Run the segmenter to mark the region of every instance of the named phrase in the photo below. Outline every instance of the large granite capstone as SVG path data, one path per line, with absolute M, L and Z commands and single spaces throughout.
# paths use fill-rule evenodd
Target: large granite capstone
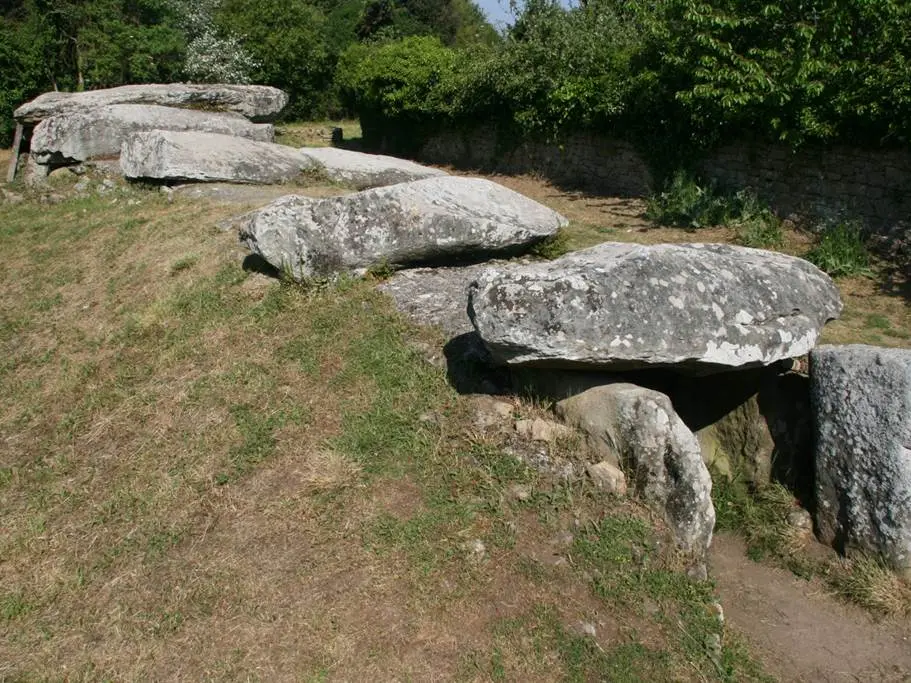
M 328 180 L 346 185 L 358 190 L 385 186 L 427 178 L 447 175 L 444 171 L 395 157 L 371 154 L 329 147 L 300 148 L 300 153 L 320 166 L 322 174 Z
M 484 179 L 444 176 L 384 187 L 339 197 L 323 199 L 288 196 L 250 214 L 240 229 L 240 238 L 248 247 L 275 267 L 297 279 L 331 276 L 340 273 L 358 273 L 373 266 L 394 267 L 432 262 L 438 264 L 499 254 L 520 252 L 556 233 L 567 220 L 550 209 L 524 196 Z
M 191 180 L 196 181 L 270 184 L 288 182 L 300 177 L 304 171 L 317 171 L 317 164 L 291 147 L 215 133 L 165 131 L 157 130 L 129 135 L 122 145 L 120 159 L 121 172 L 128 178 L 167 181 Z
M 234 112 L 256 122 L 270 121 L 277 117 L 288 103 L 288 95 L 275 87 L 257 85 L 200 84 L 173 83 L 169 84 L 152 84 L 128 85 L 107 89 L 78 92 L 47 92 L 17 108 L 13 116 L 19 123 L 34 124 L 52 116 L 88 110 L 109 105 L 122 104 L 160 105 L 170 107 L 198 107 L 210 110 Z
M 863 345 L 821 346 L 810 354 L 810 381 L 815 430 L 816 491 L 817 505 L 816 520 L 820 539 L 844 550 L 857 549 L 883 557 L 895 568 L 911 576 L 911 350 L 881 348 Z
M 155 130 L 209 132 L 241 137 L 270 143 L 275 135 L 272 124 L 255 124 L 238 114 L 179 109 L 153 105 L 120 104 L 53 116 L 44 120 L 35 127 L 31 142 L 31 155 L 38 163 L 48 165 L 63 165 L 92 159 L 119 156 L 123 142 L 132 133 Z
M 545 263 L 489 269 L 470 285 L 468 314 L 495 361 L 501 364 L 615 370 L 662 366 L 708 371 L 767 365 L 810 352 L 823 326 L 840 314 L 842 304 L 836 287 L 829 277 L 807 261 L 778 253 L 720 244 L 675 244 L 643 245 L 607 243 Z

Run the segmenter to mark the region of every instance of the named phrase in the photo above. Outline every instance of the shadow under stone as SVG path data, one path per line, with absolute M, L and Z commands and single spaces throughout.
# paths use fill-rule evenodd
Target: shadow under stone
M 276 279 L 281 279 L 281 272 L 258 254 L 251 253 L 246 256 L 242 263 L 242 269 L 246 272 L 255 272 Z
M 459 394 L 503 394 L 511 392 L 512 386 L 508 370 L 494 365 L 490 355 L 477 332 L 467 332 L 454 337 L 445 344 L 443 351 L 447 365 L 447 379 Z
M 777 481 L 790 490 L 806 509 L 813 513 L 815 493 L 815 475 L 812 425 L 808 378 L 788 370 L 787 363 L 766 367 L 731 371 L 699 376 L 683 374 L 667 368 L 623 371 L 614 373 L 527 367 L 513 368 L 510 373 L 512 387 L 516 392 L 540 400 L 555 402 L 598 386 L 617 383 L 628 383 L 661 392 L 669 397 L 677 413 L 693 433 L 711 429 L 713 439 L 722 445 L 735 471 L 757 485 L 770 480 Z

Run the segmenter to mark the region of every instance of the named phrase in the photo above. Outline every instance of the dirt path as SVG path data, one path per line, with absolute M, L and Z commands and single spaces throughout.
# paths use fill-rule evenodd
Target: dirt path
M 805 581 L 784 570 L 754 562 L 747 557 L 742 540 L 721 533 L 712 541 L 711 570 L 720 594 L 727 622 L 746 637 L 769 671 L 784 681 L 843 683 L 847 681 L 911 681 L 911 623 L 889 622 L 875 623 L 863 610 L 842 604 L 826 594 L 819 583 Z

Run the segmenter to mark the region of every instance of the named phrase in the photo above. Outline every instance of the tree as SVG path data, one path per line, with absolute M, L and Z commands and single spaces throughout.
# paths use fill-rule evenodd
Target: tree
M 707 131 L 711 127 L 733 131 L 755 131 L 793 142 L 834 139 L 907 142 L 911 127 L 911 4 L 904 0 L 716 0 L 668 0 L 665 30 L 655 44 L 666 80 L 674 83 L 677 98 L 685 107 L 694 124 Z
M 258 64 L 252 56 L 244 47 L 237 36 L 220 30 L 215 21 L 215 15 L 220 5 L 220 0 L 170 0 L 170 4 L 180 18 L 179 22 L 187 41 L 187 46 L 183 70 L 186 77 L 192 81 L 216 83 L 234 83 L 243 84 L 251 82 L 252 75 Z
M 331 104 L 327 101 L 333 75 L 334 62 L 326 38 L 326 17 L 319 8 L 303 0 L 261 0 L 254 4 L 244 0 L 224 0 L 217 15 L 218 24 L 231 33 L 238 36 L 257 63 L 252 75 L 256 81 L 285 89 L 292 98 L 285 116 L 294 117 L 323 116 Z

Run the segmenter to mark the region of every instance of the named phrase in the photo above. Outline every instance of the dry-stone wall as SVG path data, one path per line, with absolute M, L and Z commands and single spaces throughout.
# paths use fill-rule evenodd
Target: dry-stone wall
M 703 162 L 702 169 L 705 175 L 733 187 L 752 187 L 783 215 L 790 213 L 824 215 L 842 211 L 865 218 L 873 226 L 880 227 L 911 220 L 911 150 L 869 150 L 846 148 L 807 148 L 796 153 L 783 146 L 732 144 L 721 148 Z
M 906 236 L 911 218 L 911 149 L 869 150 L 847 148 L 803 149 L 796 153 L 783 145 L 733 143 L 720 148 L 701 162 L 701 170 L 705 176 L 733 188 L 751 187 L 782 216 L 793 214 L 827 216 L 842 213 L 863 218 L 872 230 L 898 237 L 896 230 Z M 527 141 L 516 144 L 498 138 L 493 127 L 441 133 L 427 140 L 418 153 L 419 159 L 433 163 L 447 163 L 462 167 L 489 169 L 509 173 L 538 173 L 557 183 L 600 193 L 624 196 L 645 196 L 651 191 L 652 180 L 646 162 L 629 143 L 587 133 L 574 134 L 561 144 Z
M 526 140 L 517 145 L 499 139 L 494 128 L 481 128 L 476 130 L 444 133 L 430 138 L 422 147 L 418 155 L 420 159 L 428 163 L 451 164 L 461 167 L 488 169 L 510 174 L 539 173 L 556 183 L 561 183 L 591 191 L 620 196 L 643 196 L 648 194 L 651 183 L 651 175 L 645 162 L 632 145 L 626 142 L 589 134 L 576 134 L 560 145 Z

